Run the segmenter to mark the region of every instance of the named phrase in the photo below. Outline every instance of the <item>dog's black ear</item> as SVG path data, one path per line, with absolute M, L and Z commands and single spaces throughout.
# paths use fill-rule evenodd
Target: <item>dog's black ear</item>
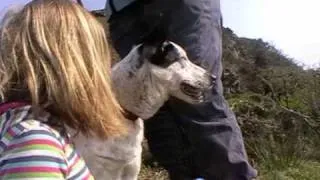
M 145 34 L 148 34 L 142 38 L 141 46 L 139 47 L 139 51 L 143 58 L 148 60 L 153 64 L 161 66 L 165 64 L 168 64 L 166 58 L 165 58 L 168 52 L 173 49 L 173 45 L 167 42 L 168 38 L 168 28 L 170 24 L 170 17 L 172 16 L 166 15 L 168 16 L 163 16 L 156 25 L 152 27 L 150 32 Z
M 143 46 L 150 46 L 157 47 L 162 46 L 162 45 L 167 39 L 167 30 L 163 27 L 161 26 L 157 26 L 159 27 L 155 27 L 152 31 L 148 33 L 148 35 L 144 37 L 142 42 Z
M 162 26 L 156 26 L 158 27 L 154 27 L 151 32 L 150 32 L 144 37 L 138 50 L 138 51 L 142 56 L 140 57 L 144 57 L 140 60 L 146 59 L 151 60 L 155 56 L 159 57 L 160 55 L 164 56 L 164 50 L 163 46 L 167 39 L 167 33 L 166 29 Z
M 154 25 L 149 24 L 149 26 L 146 30 L 148 31 L 141 39 L 140 43 L 144 46 L 159 47 L 167 40 L 168 34 L 168 28 L 170 27 L 171 21 L 171 17 L 170 13 L 166 13 L 166 14 L 160 16 L 156 23 L 154 23 Z
M 162 44 L 159 48 L 156 49 L 155 53 L 151 54 L 153 55 L 149 57 L 149 62 L 150 62 L 155 65 L 159 66 L 164 67 L 164 68 L 168 66 L 177 60 L 177 58 L 174 58 L 171 56 L 175 55 L 174 52 L 174 46 L 168 41 L 167 41 L 163 43 Z

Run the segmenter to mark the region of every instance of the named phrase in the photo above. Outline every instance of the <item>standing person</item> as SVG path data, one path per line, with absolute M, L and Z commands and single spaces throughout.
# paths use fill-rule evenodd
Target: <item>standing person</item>
M 104 138 L 114 135 L 119 135 L 124 133 L 123 117 L 118 103 L 111 89 L 110 80 L 111 60 L 107 45 L 104 29 L 98 21 L 89 13 L 75 2 L 67 0 L 33 0 L 20 10 L 16 11 L 10 11 L 1 22 L 0 29 L 0 92 L 2 99 L 0 106 L 0 179 L 94 179 L 81 157 L 77 153 L 69 140 L 69 136 L 66 131 L 67 127 L 88 135 L 94 135 Z
M 183 46 L 191 60 L 205 68 L 217 77 L 217 84 L 209 101 L 199 105 L 190 105 L 173 98 L 168 101 L 152 119 L 145 121 L 146 130 L 145 134 L 152 153 L 159 163 L 167 169 L 172 180 L 186 180 L 201 177 L 208 180 L 248 180 L 256 177 L 256 170 L 249 165 L 240 128 L 233 113 L 229 108 L 223 94 L 221 78 L 222 68 L 221 58 L 222 50 L 222 39 L 220 0 L 108 0 L 105 8 L 109 23 L 110 32 L 115 48 L 122 58 L 128 53 L 134 44 L 138 42 L 155 27 L 161 25 L 165 18 L 168 21 L 164 28 L 167 28 L 168 39 Z

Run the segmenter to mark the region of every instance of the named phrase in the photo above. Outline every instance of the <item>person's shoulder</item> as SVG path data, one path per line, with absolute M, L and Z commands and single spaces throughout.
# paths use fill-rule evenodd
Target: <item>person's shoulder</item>
M 0 151 L 1 155 L 0 160 L 0 176 L 8 178 L 24 177 L 25 178 L 48 178 L 63 179 L 67 176 L 68 170 L 68 165 L 64 150 L 64 145 L 56 130 L 46 124 L 43 120 L 44 117 L 35 118 L 30 111 L 30 107 L 22 107 L 7 111 L 1 118 L 6 122 L 6 131 L 2 133 L 0 141 Z
M 23 106 L 23 107 L 12 109 L 8 111 L 1 116 L 2 121 L 1 136 L 1 146 L 8 146 L 14 144 L 15 142 L 22 143 L 27 143 L 22 141 L 24 141 L 43 144 L 48 143 L 62 149 L 64 145 L 65 140 L 56 129 L 48 125 L 47 125 L 46 121 L 50 118 L 50 114 L 44 114 L 40 116 L 34 116 L 32 110 L 30 106 Z
M 2 153 L 4 158 L 7 155 L 23 156 L 23 158 L 26 154 L 36 156 L 49 157 L 52 159 L 48 161 L 54 161 L 60 164 L 65 164 L 63 159 L 65 158 L 64 147 L 65 146 L 62 140 L 53 129 L 39 121 L 35 119 L 29 119 L 15 124 L 7 129 L 7 131 L 1 139 L 1 142 L 4 146 Z

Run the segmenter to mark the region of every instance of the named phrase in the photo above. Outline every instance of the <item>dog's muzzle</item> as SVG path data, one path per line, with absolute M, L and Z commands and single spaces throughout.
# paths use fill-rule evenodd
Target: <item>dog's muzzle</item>
M 183 93 L 188 96 L 195 100 L 200 101 L 205 101 L 209 95 L 211 91 L 214 87 L 216 83 L 216 76 L 208 73 L 207 72 L 206 77 L 207 83 L 200 83 L 200 80 L 199 83 L 194 84 L 187 81 L 185 81 L 180 84 L 180 88 Z
M 187 82 L 182 82 L 180 86 L 182 92 L 188 96 L 189 96 L 194 99 L 202 99 L 204 97 L 203 90 L 202 88 L 198 87 L 192 85 Z

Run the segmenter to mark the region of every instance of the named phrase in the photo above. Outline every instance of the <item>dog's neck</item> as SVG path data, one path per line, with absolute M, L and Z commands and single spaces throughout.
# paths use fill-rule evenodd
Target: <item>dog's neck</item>
M 140 117 L 131 112 L 123 108 L 124 111 L 123 114 L 126 119 L 131 121 L 135 121 Z
M 147 65 L 143 64 L 139 58 L 137 54 L 131 53 L 124 59 L 120 62 L 115 65 L 112 69 L 112 79 L 114 87 L 115 92 L 118 100 L 122 107 L 129 112 L 143 119 L 147 119 L 153 116 L 168 99 L 169 95 L 165 87 L 157 86 L 154 79 L 148 71 Z

